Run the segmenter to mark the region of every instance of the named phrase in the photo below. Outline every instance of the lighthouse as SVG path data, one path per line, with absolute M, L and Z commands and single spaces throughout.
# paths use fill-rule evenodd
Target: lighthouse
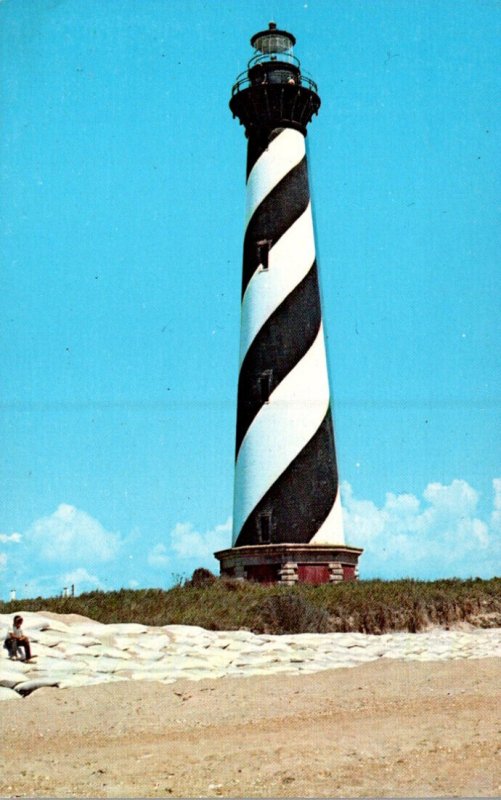
M 243 253 L 232 547 L 214 554 L 220 560 L 221 574 L 257 581 L 291 583 L 299 581 L 318 583 L 356 579 L 357 563 L 362 550 L 345 544 L 320 298 L 305 143 L 307 127 L 321 105 L 316 84 L 302 72 L 300 62 L 294 54 L 295 36 L 271 23 L 268 29 L 255 34 L 250 41 L 255 53 L 233 87 L 229 108 L 245 129 L 247 139 L 246 206 Z

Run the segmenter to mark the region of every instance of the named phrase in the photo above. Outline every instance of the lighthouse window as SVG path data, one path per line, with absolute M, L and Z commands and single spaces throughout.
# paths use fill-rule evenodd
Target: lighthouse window
M 271 394 L 272 388 L 272 369 L 266 370 L 259 375 L 258 382 L 259 392 L 260 398 L 262 403 L 268 403 Z
M 270 244 L 271 244 L 269 240 L 261 240 L 256 243 L 257 255 L 257 260 L 258 264 L 262 270 L 268 270 L 269 264 L 269 258 Z
M 262 544 L 270 543 L 271 539 L 272 527 L 272 511 L 264 511 L 259 514 L 257 518 L 258 536 L 258 541 Z

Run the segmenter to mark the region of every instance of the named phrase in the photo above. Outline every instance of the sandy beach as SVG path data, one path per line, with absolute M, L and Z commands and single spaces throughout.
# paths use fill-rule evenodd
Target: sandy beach
M 193 681 L 183 680 L 172 683 L 129 681 L 63 689 L 41 688 L 18 702 L 2 704 L 0 735 L 4 757 L 0 785 L 2 796 L 119 797 L 226 797 L 445 796 L 495 796 L 501 794 L 501 722 L 499 714 L 500 660 L 495 658 L 425 663 L 381 660 L 351 668 L 301 675 L 273 675 Z

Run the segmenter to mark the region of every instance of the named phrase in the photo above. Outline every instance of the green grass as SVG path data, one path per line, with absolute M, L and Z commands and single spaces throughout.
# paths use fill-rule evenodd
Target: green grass
M 501 577 L 488 580 L 465 580 L 453 579 L 427 582 L 411 580 L 386 581 L 376 580 L 318 586 L 302 585 L 287 587 L 219 579 L 193 586 L 189 580 L 170 589 L 123 590 L 107 592 L 96 591 L 73 597 L 38 598 L 0 603 L 0 613 L 11 614 L 20 611 L 46 610 L 64 614 L 77 613 L 105 623 L 136 622 L 154 626 L 173 624 L 197 625 L 211 630 L 232 630 L 243 628 L 257 632 L 355 631 L 370 633 L 383 633 L 391 631 L 420 631 L 431 625 L 447 627 L 464 621 L 481 627 L 501 626 Z

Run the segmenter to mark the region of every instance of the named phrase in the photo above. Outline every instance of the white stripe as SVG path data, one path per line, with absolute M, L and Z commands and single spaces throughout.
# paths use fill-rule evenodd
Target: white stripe
M 257 269 L 248 284 L 242 301 L 240 343 L 240 363 L 241 363 L 253 340 L 266 321 L 283 301 L 303 279 L 309 271 L 315 258 L 315 248 L 311 207 L 310 203 L 305 211 L 281 237 L 269 253 L 269 264 L 267 270 Z
M 245 435 L 238 454 L 235 471 L 235 481 L 233 542 L 234 544 L 246 519 L 268 490 L 311 439 L 319 427 L 327 411 L 329 403 L 329 391 L 323 329 L 321 325 L 319 332 L 310 349 L 272 393 L 268 403 L 262 406 Z
M 246 211 L 245 228 L 257 208 L 263 200 L 272 190 L 288 173 L 295 166 L 305 157 L 305 142 L 304 137 L 300 132 L 287 128 L 273 139 L 254 165 L 247 180 Z
M 333 505 L 328 515 L 314 537 L 310 540 L 310 544 L 317 544 L 340 545 L 345 544 L 340 493 L 338 491 Z

